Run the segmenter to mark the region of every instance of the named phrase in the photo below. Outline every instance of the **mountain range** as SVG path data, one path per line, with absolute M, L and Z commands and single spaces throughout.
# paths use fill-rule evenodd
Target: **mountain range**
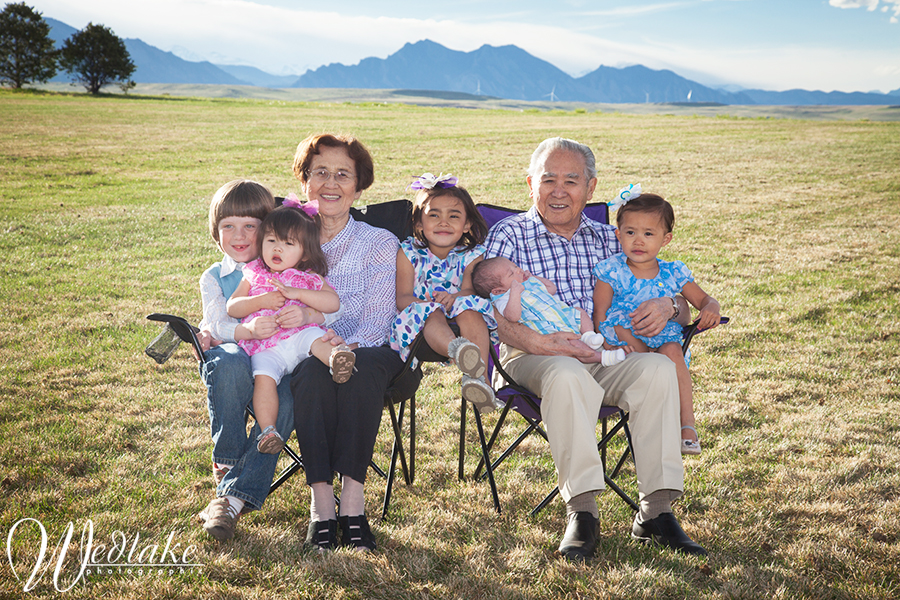
M 513 45 L 497 47 L 486 45 L 471 52 L 454 51 L 430 40 L 409 43 L 385 59 L 371 57 L 351 66 L 335 63 L 309 70 L 301 76 L 277 76 L 252 67 L 188 61 L 136 39 L 127 38 L 123 40 L 136 68 L 132 78 L 137 83 L 225 84 L 281 88 L 329 88 L 408 89 L 465 93 L 517 100 L 610 103 L 687 103 L 754 105 L 900 105 L 900 88 L 887 94 L 856 92 L 849 93 L 796 90 L 780 92 L 740 89 L 714 89 L 684 78 L 669 70 L 654 70 L 640 65 L 618 68 L 601 66 L 593 72 L 577 78 Z M 55 19 L 45 18 L 51 28 L 50 36 L 59 47 L 76 29 Z M 68 81 L 68 74 L 60 73 L 51 81 Z

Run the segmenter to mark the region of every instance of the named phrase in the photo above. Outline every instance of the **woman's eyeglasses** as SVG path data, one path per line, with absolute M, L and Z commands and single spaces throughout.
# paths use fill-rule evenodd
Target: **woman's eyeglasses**
M 355 175 L 353 173 L 343 170 L 332 172 L 324 168 L 306 171 L 309 178 L 319 183 L 326 183 L 332 176 L 338 185 L 346 184 L 351 182 L 355 179 Z

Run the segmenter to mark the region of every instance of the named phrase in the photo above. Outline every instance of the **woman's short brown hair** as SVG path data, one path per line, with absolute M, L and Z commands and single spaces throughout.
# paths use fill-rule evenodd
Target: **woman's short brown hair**
M 357 192 L 364 190 L 371 186 L 374 181 L 374 165 L 371 155 L 364 145 L 357 139 L 351 136 L 328 134 L 314 134 L 306 138 L 298 145 L 293 162 L 293 173 L 304 185 L 308 182 L 310 166 L 314 156 L 320 154 L 322 147 L 344 148 L 355 164 Z

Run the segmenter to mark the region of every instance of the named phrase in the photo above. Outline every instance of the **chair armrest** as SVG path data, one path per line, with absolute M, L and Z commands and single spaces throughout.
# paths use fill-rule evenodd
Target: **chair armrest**
M 683 327 L 682 334 L 683 341 L 682 346 L 682 350 L 683 354 L 686 354 L 688 350 L 693 337 L 704 330 L 699 330 L 698 327 L 699 320 L 696 320 L 690 324 Z M 724 325 L 730 321 L 729 317 L 724 316 L 720 318 L 720 324 Z
M 202 347 L 196 334 L 199 333 L 200 329 L 192 325 L 185 319 L 174 315 L 154 313 L 147 316 L 148 320 L 157 321 L 167 323 L 181 340 L 191 345 L 199 359 L 201 363 L 205 362 Z

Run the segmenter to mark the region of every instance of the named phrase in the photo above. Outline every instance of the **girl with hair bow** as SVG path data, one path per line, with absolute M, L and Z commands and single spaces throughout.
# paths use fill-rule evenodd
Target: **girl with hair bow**
M 334 313 L 340 310 L 341 304 L 337 293 L 325 278 L 328 268 L 325 255 L 320 247 L 318 205 L 315 201 L 302 204 L 291 194 L 281 206 L 269 213 L 261 223 L 257 237 L 259 258 L 243 267 L 243 278 L 227 304 L 228 315 L 248 322 L 258 316 L 273 316 L 281 309 L 267 308 L 251 313 L 249 298 L 277 290 L 287 299 L 284 306 L 308 306 L 324 313 Z M 321 336 L 333 333 L 312 322 L 298 327 L 282 328 L 273 324 L 271 335 L 264 339 L 241 340 L 239 344 L 250 356 L 254 379 L 253 410 L 262 432 L 257 439 L 259 452 L 274 454 L 281 450 L 285 442 L 275 427 L 278 410 L 277 386 L 284 375 L 292 372 L 299 363 L 309 356 L 314 356 L 330 367 L 335 383 L 344 383 L 351 377 L 355 362 L 355 353 L 340 340 L 337 346 Z
M 672 240 L 675 217 L 672 205 L 659 195 L 644 193 L 639 183 L 622 189 L 615 201 L 609 204 L 617 213 L 617 236 L 622 246 L 623 252 L 598 263 L 592 270 L 595 279 L 593 320 L 595 328 L 611 346 L 630 346 L 635 352 L 657 352 L 666 356 L 674 362 L 678 379 L 681 412 L 682 454 L 700 454 L 701 448 L 694 416 L 692 384 L 686 357 L 682 353 L 682 326 L 674 320 L 680 312 L 674 295 L 681 294 L 687 302 L 699 310 L 699 329 L 704 330 L 720 325 L 720 304 L 696 284 L 689 268 L 682 261 L 665 261 L 658 258 L 659 251 Z M 641 303 L 652 298 L 671 298 L 674 315 L 660 333 L 652 337 L 645 337 L 633 332 L 631 315 Z

